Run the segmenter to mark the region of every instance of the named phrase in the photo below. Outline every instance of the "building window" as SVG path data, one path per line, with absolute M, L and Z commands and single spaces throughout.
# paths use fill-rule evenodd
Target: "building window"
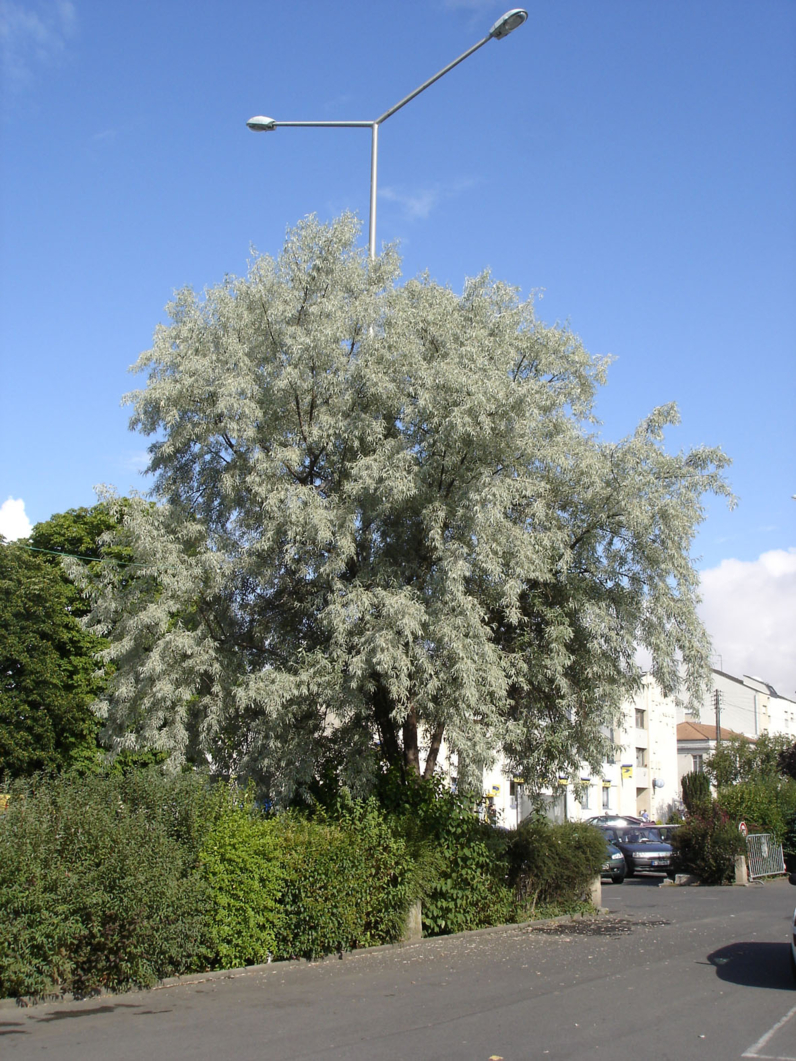
M 647 763 L 646 754 L 647 756 L 647 749 L 636 747 L 636 767 L 641 768 L 646 767 Z
M 695 773 L 703 773 L 703 761 L 704 757 L 700 754 L 692 755 L 692 771 Z
M 646 712 L 642 709 L 635 708 L 635 725 L 637 729 L 645 729 L 646 727 L 645 722 Z
M 586 784 L 583 788 L 579 801 L 582 809 L 589 809 L 590 805 L 589 801 L 590 797 L 590 786 Z
M 602 790 L 602 806 L 604 810 L 610 809 L 610 788 L 606 786 Z

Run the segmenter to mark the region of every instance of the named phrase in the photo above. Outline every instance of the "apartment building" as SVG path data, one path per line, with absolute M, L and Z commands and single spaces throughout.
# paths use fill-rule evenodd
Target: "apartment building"
M 611 735 L 617 751 L 594 772 L 584 768 L 578 778 L 560 778 L 557 788 L 543 793 L 549 816 L 555 820 L 581 820 L 606 813 L 639 816 L 645 813 L 653 820 L 665 820 L 672 806 L 680 805 L 680 780 L 685 773 L 700 769 L 705 758 L 715 750 L 717 720 L 721 727 L 722 740 L 740 733 L 752 738 L 762 733 L 784 734 L 796 741 L 796 702 L 780 695 L 768 682 L 750 676 L 736 677 L 719 670 L 712 670 L 712 686 L 695 713 L 689 714 L 663 693 L 650 674 L 644 676 L 638 692 L 624 705 L 620 722 Z M 524 779 L 512 778 L 499 761 L 484 773 L 484 796 L 499 823 L 513 827 L 531 812 L 532 805 L 525 795 Z

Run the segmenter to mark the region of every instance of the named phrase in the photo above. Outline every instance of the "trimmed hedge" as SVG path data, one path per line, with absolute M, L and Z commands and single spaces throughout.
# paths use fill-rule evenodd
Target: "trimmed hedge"
M 44 996 L 59 991 L 85 995 L 101 988 L 119 990 L 136 986 L 150 986 L 163 977 L 188 971 L 205 961 L 207 886 L 194 871 L 194 853 L 189 839 L 201 831 L 197 823 L 210 812 L 210 802 L 191 780 L 166 780 L 154 774 L 131 777 L 88 776 L 83 778 L 35 779 L 31 784 L 12 787 L 10 804 L 0 820 L 0 994 Z
M 285 921 L 282 900 L 286 876 L 281 845 L 272 823 L 252 816 L 250 800 L 227 807 L 205 840 L 199 855 L 200 874 L 208 889 L 207 920 L 211 964 L 222 969 L 267 962 L 277 951 Z
M 414 866 L 405 841 L 394 834 L 374 800 L 350 805 L 333 819 L 320 810 L 312 821 L 293 813 L 281 815 L 271 823 L 280 846 L 284 869 L 283 916 L 275 949 L 277 958 L 308 957 L 397 941 L 401 935 L 408 909 L 415 896 Z
M 69 991 L 80 997 L 96 991 L 146 987 L 169 975 L 295 957 L 312 957 L 399 940 L 411 901 L 422 897 L 425 935 L 436 935 L 513 921 L 536 911 L 563 912 L 581 900 L 605 853 L 601 836 L 589 826 L 553 826 L 539 821 L 514 835 L 477 820 L 472 799 L 431 784 L 407 785 L 395 806 L 341 797 L 332 808 L 267 816 L 256 808 L 250 795 L 223 784 L 212 785 L 197 774 L 167 775 L 154 766 L 79 777 L 40 777 L 13 786 L 8 810 L 0 815 L 0 996 L 44 997 Z
M 543 818 L 535 818 L 510 833 L 507 847 L 508 879 L 515 892 L 519 916 L 534 917 L 541 907 L 546 913 L 551 906 L 562 913 L 575 908 L 587 900 L 591 882 L 599 875 L 606 856 L 605 838 L 598 829 L 586 823 L 569 822 L 554 824 Z

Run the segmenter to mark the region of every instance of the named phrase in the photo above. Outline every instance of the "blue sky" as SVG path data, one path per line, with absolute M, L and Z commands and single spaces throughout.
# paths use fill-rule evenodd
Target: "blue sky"
M 559 0 L 530 7 L 529 21 L 506 40 L 491 42 L 381 127 L 378 242 L 400 240 L 407 277 L 424 270 L 455 289 L 485 266 L 526 293 L 540 290 L 539 315 L 548 322 L 567 321 L 590 350 L 617 358 L 598 406 L 606 438 L 619 438 L 655 405 L 677 400 L 684 423 L 669 436 L 671 448 L 718 443 L 734 459 L 730 480 L 741 501 L 733 513 L 713 502 L 695 548 L 699 568 L 714 571 L 732 560 L 759 591 L 761 571 L 776 571 L 752 633 L 739 634 L 725 667 L 766 669 L 760 622 L 789 623 L 796 591 L 794 399 L 796 395 L 796 4 L 791 0 L 658 0 Z M 255 136 L 244 125 L 254 113 L 285 119 L 372 119 L 485 34 L 506 4 L 477 0 L 341 0 L 337 3 L 163 0 L 159 5 L 57 0 L 8 0 L 3 5 L 4 87 L 2 107 L 2 460 L 0 500 L 16 499 L 32 522 L 94 500 L 93 484 L 146 489 L 139 475 L 147 441 L 129 432 L 119 397 L 137 383 L 125 370 L 147 346 L 172 292 L 187 283 L 199 289 L 245 270 L 252 248 L 276 254 L 288 227 L 311 211 L 326 219 L 352 208 L 367 220 L 370 134 L 363 130 L 283 130 Z M 784 691 L 796 689 L 796 659 L 791 658 Z

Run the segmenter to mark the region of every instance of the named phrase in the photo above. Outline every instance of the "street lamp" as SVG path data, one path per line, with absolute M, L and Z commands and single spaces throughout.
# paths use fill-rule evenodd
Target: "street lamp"
M 526 21 L 529 15 L 522 9 L 511 9 L 496 21 L 486 36 L 392 107 L 374 121 L 277 121 L 273 118 L 262 116 L 253 117 L 246 123 L 249 129 L 258 132 L 272 131 L 281 127 L 371 128 L 372 137 L 370 201 L 369 220 L 369 253 L 371 260 L 376 258 L 376 205 L 377 183 L 378 131 L 380 125 L 422 92 L 492 39 L 501 40 Z

